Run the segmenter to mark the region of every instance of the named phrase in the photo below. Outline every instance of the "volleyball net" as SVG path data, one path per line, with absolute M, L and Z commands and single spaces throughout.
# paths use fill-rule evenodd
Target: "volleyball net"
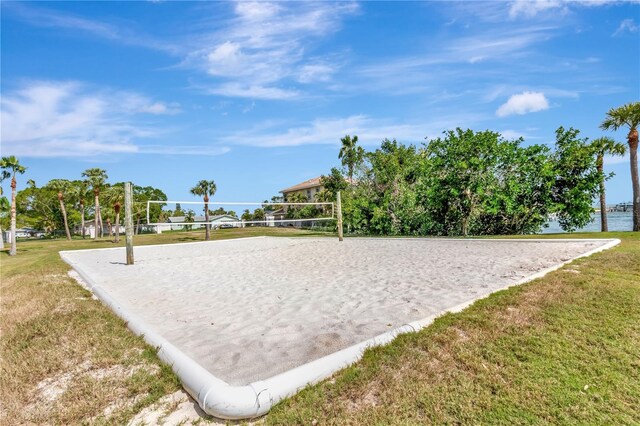
M 146 225 L 153 228 L 158 232 L 178 230 L 192 230 L 208 226 L 212 229 L 250 227 L 256 226 L 271 227 L 328 227 L 334 225 L 330 222 L 337 220 L 337 210 L 334 202 L 223 202 L 210 200 L 207 204 L 203 201 L 149 200 L 146 204 Z M 205 203 L 208 210 L 208 216 L 205 211 Z

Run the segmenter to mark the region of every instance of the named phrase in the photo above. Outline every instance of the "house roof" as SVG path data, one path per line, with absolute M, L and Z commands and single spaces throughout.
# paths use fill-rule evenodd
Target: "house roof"
M 234 221 L 238 221 L 239 219 L 240 218 L 231 215 L 225 214 L 221 215 L 212 216 L 210 217 L 210 221 L 213 221 L 225 218 L 228 218 Z
M 321 176 L 318 176 L 318 177 L 310 179 L 306 181 L 297 184 L 288 188 L 284 189 L 279 192 L 283 193 L 287 193 L 302 190 L 319 186 L 321 186 Z
M 265 210 L 264 212 L 266 216 L 272 215 L 283 214 L 284 214 L 284 209 L 282 208 L 275 210 Z

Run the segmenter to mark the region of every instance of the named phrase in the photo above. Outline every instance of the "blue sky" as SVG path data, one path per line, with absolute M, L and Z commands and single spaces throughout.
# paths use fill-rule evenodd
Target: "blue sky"
M 553 143 L 555 130 L 559 125 L 581 129 L 583 135 L 593 138 L 606 134 L 597 128 L 609 108 L 640 99 L 640 3 L 547 0 L 532 2 L 372 2 L 308 3 L 72 2 L 2 3 L 1 125 L 2 155 L 17 155 L 29 170 L 18 182 L 21 188 L 29 178 L 41 185 L 53 178 L 79 179 L 82 171 L 93 166 L 107 169 L 111 182 L 127 180 L 164 189 L 170 199 L 191 200 L 188 189 L 201 179 L 214 179 L 218 185 L 217 201 L 259 201 L 276 194 L 281 189 L 326 172 L 339 163 L 337 156 L 341 136 L 357 134 L 367 149 L 374 149 L 384 137 L 415 145 L 455 127 L 498 130 L 508 138 L 524 136 L 526 143 Z M 606 169 L 617 174 L 608 184 L 608 202 L 620 202 L 632 199 L 627 157 L 607 160 Z M 624 143 L 626 131 L 609 134 Z

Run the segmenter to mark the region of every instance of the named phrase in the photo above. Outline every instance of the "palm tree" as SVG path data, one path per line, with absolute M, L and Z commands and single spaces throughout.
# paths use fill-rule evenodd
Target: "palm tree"
M 16 174 L 24 174 L 27 168 L 19 164 L 19 160 L 14 156 L 9 156 L 7 157 L 3 157 L 0 161 L 0 169 L 2 169 L 1 176 L 2 180 L 11 177 L 11 190 L 12 188 L 11 197 L 11 245 L 9 255 L 13 256 L 17 254 L 16 237 Z
M 195 214 L 194 214 L 193 210 L 190 209 L 186 211 L 185 216 L 185 222 L 188 223 L 193 223 L 195 218 Z M 188 231 L 190 231 L 192 229 L 192 225 L 185 225 L 185 229 Z
M 95 230 L 94 239 L 98 238 L 98 228 L 100 225 L 100 236 L 102 237 L 103 233 L 102 226 L 102 221 L 100 211 L 99 197 L 101 188 L 105 183 L 108 177 L 105 170 L 98 168 L 92 168 L 85 170 L 82 174 L 82 176 L 87 178 L 88 183 L 90 184 L 93 190 L 95 202 L 94 223 Z
M 114 209 L 115 215 L 115 242 L 118 243 L 119 242 L 120 228 L 120 213 L 122 204 L 124 200 L 124 183 L 117 183 L 107 189 L 106 194 L 108 202 L 112 204 Z
M 46 185 L 50 188 L 57 192 L 57 196 L 60 206 L 63 217 L 64 226 L 67 240 L 71 240 L 71 235 L 69 229 L 66 210 L 64 200 L 65 191 L 66 192 L 70 186 L 70 181 L 63 179 L 53 179 Z
M 629 131 L 627 137 L 629 147 L 633 197 L 633 231 L 640 231 L 640 182 L 638 172 L 638 160 L 637 156 L 638 146 L 638 130 L 637 128 L 640 123 L 640 102 L 633 102 L 617 108 L 612 108 L 607 112 L 605 120 L 601 123 L 600 128 L 604 130 L 617 130 L 622 127 L 628 127 Z
M 204 197 L 204 203 L 205 223 L 206 221 L 205 230 L 205 241 L 210 239 L 209 211 L 208 204 L 210 195 L 212 197 L 215 193 L 217 189 L 215 182 L 212 180 L 209 181 L 205 180 L 200 180 L 190 191 L 193 195 L 202 196 Z
M 347 135 L 341 139 L 342 146 L 339 152 L 339 157 L 342 161 L 342 165 L 347 168 L 348 171 L 349 181 L 352 182 L 355 168 L 362 163 L 364 156 L 364 148 L 357 146 L 358 136 L 351 137 L 350 135 Z
M 83 240 L 85 237 L 85 200 L 87 196 L 88 188 L 88 182 L 85 180 L 76 180 L 71 183 L 71 190 L 70 190 L 73 201 L 74 199 L 74 204 L 78 203 L 77 204 L 81 217 L 81 233 Z
M 305 194 L 301 192 L 294 192 L 286 195 L 285 200 L 286 203 L 304 203 L 309 202 Z M 303 208 L 305 206 L 297 206 L 286 206 L 285 211 L 287 219 L 295 219 L 299 218 L 299 213 Z
M 3 190 L 0 186 L 0 219 L 4 218 L 6 213 L 10 211 L 10 204 L 6 197 L 3 196 Z M 3 233 L 0 226 L 0 250 L 4 250 L 4 238 Z M 5 179 L 3 173 L 0 177 L 0 182 Z
M 315 198 L 314 201 L 320 203 L 331 202 L 335 201 L 333 199 L 333 195 L 330 191 L 325 188 L 323 188 L 315 194 Z M 323 214 L 327 212 L 327 207 L 326 205 L 322 205 L 321 210 Z
M 605 181 L 608 177 L 604 175 L 603 164 L 605 155 L 617 155 L 621 156 L 625 154 L 626 149 L 624 145 L 608 137 L 602 137 L 591 141 L 591 147 L 595 150 L 597 170 L 600 176 L 600 201 L 601 223 L 601 232 L 608 232 L 607 213 L 605 190 Z

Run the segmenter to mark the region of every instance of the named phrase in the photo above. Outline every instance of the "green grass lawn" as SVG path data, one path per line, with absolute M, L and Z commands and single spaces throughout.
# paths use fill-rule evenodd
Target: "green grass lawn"
M 571 235 L 579 238 L 614 237 L 623 240 L 618 247 L 574 262 L 538 280 L 497 293 L 458 314 L 447 314 L 420 332 L 401 336 L 388 346 L 368 350 L 361 362 L 277 405 L 260 423 L 282 424 L 640 424 L 640 233 L 594 233 Z M 163 396 L 179 389 L 179 382 L 170 369 L 159 362 L 153 350 L 126 329 L 126 325 L 65 274 L 70 268 L 60 259 L 57 251 L 115 246 L 110 241 L 22 241 L 17 257 L 0 256 L 2 344 L 0 366 L 0 424 L 50 423 L 55 424 L 97 423 L 121 424 Z M 309 232 L 287 229 L 246 228 L 214 231 L 214 239 L 258 235 L 314 235 Z M 199 232 L 136 236 L 136 244 L 154 244 L 200 240 L 204 236 Z

